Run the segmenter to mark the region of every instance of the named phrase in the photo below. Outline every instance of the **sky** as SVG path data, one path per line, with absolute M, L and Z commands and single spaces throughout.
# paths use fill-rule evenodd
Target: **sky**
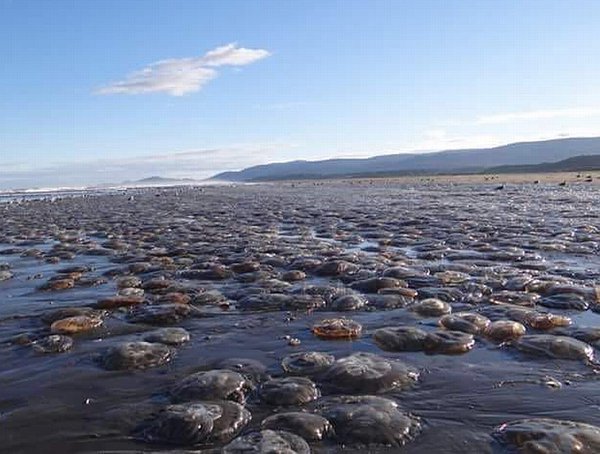
M 125 0 L 0 0 L 0 188 L 75 186 L 122 181 L 152 176 L 205 178 L 218 172 L 271 162 L 336 157 L 364 157 L 382 154 L 494 146 L 518 141 L 600 135 L 600 3 L 596 0 L 360 0 L 237 1 Z

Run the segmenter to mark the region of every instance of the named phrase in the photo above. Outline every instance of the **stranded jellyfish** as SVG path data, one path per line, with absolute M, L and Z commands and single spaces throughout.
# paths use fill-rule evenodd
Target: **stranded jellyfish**
M 331 435 L 333 431 L 331 423 L 323 416 L 311 413 L 301 412 L 285 412 L 270 416 L 261 422 L 261 428 L 265 429 L 282 430 L 294 433 L 309 441 L 318 441 Z
M 400 361 L 387 359 L 371 353 L 357 353 L 336 361 L 323 373 L 323 380 L 327 385 L 344 393 L 383 393 L 388 391 L 405 389 L 413 385 L 418 380 L 418 372 Z
M 419 432 L 421 427 L 419 419 L 402 410 L 396 402 L 386 398 L 374 396 L 343 396 L 330 399 L 321 411 L 333 425 L 337 439 L 345 445 L 360 445 L 367 446 L 378 445 L 398 447 L 403 445 L 414 438 Z
M 517 420 L 502 425 L 497 428 L 493 435 L 502 444 L 517 450 L 522 454 L 558 454 L 567 453 L 592 454 L 600 452 L 600 427 L 578 422 L 541 418 Z
M 570 337 L 563 336 L 545 335 L 530 335 L 524 336 L 512 343 L 518 350 L 524 353 L 533 355 L 559 359 L 578 360 L 582 360 L 588 362 L 593 362 L 594 358 L 594 349 L 589 344 Z
M 286 356 L 281 363 L 282 369 L 287 373 L 293 375 L 312 375 L 320 373 L 332 364 L 335 360 L 334 356 L 326 353 L 316 352 L 299 352 Z
M 349 319 L 343 318 L 336 318 L 334 319 L 326 319 L 316 323 L 312 328 L 312 332 L 318 337 L 324 339 L 351 339 L 359 337 L 363 328 L 359 323 Z
M 195 373 L 183 379 L 175 385 L 171 392 L 174 401 L 178 402 L 209 399 L 230 400 L 241 403 L 245 401 L 246 395 L 253 387 L 251 382 L 239 373 L 229 370 L 223 369 L 221 370 L 213 370 Z
M 284 431 L 276 431 L 267 429 L 259 432 L 252 432 L 237 438 L 227 445 L 222 450 L 223 454 L 254 454 L 278 453 L 285 454 L 308 454 L 311 452 L 308 443 L 302 438 L 297 435 Z
M 140 341 L 138 342 L 125 342 L 109 349 L 103 358 L 103 364 L 106 369 L 112 370 L 143 369 L 160 366 L 171 360 L 173 353 L 169 347 L 160 343 L 153 343 Z
M 218 401 L 216 402 L 200 402 L 172 405 L 168 406 L 158 413 L 155 418 L 141 426 L 138 430 L 140 437 L 148 442 L 165 443 L 179 445 L 192 445 L 211 442 L 228 442 L 251 420 L 250 412 L 237 403 L 228 401 Z
M 443 316 L 438 322 L 440 326 L 446 329 L 454 331 L 460 331 L 466 333 L 475 335 L 484 332 L 491 322 L 487 317 L 479 314 L 467 312 L 461 312 Z
M 269 380 L 262 384 L 259 391 L 260 398 L 266 403 L 272 405 L 301 405 L 320 398 L 320 392 L 316 385 L 309 379 L 305 377 L 283 377 Z

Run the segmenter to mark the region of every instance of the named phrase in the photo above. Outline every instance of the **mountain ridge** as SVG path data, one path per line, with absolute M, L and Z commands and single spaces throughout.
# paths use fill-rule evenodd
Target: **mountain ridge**
M 337 158 L 315 161 L 299 160 L 254 166 L 238 171 L 221 172 L 209 180 L 240 182 L 279 180 L 291 178 L 304 179 L 321 178 L 388 173 L 405 174 L 415 174 L 449 172 L 454 173 L 460 171 L 473 173 L 496 167 L 534 165 L 556 162 L 583 155 L 600 155 L 600 136 L 590 138 L 569 138 L 538 141 L 520 142 L 489 148 L 446 150 L 428 153 L 415 153 L 380 155 L 367 158 Z
M 600 154 L 594 155 L 580 155 L 556 162 L 550 162 L 533 165 L 514 165 L 502 166 L 486 169 L 491 173 L 532 173 L 555 172 L 566 172 L 595 171 L 600 170 Z

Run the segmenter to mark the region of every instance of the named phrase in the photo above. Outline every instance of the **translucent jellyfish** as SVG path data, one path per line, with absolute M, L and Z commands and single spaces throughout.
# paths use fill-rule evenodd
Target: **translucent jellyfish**
M 395 401 L 385 398 L 374 396 L 342 396 L 329 400 L 322 409 L 322 413 L 333 425 L 337 439 L 345 445 L 361 445 L 365 446 L 380 445 L 395 447 L 401 446 L 415 438 L 421 428 L 420 420 L 401 409 Z
M 441 330 L 429 333 L 425 341 L 425 349 L 428 353 L 447 354 L 460 354 L 468 352 L 474 347 L 475 344 L 474 335 L 458 331 L 450 331 Z
M 241 374 L 245 378 L 253 384 L 256 385 L 270 378 L 267 372 L 266 366 L 259 361 L 248 358 L 227 358 L 217 362 L 215 366 L 220 369 L 227 369 Z
M 156 342 L 168 345 L 180 345 L 190 340 L 190 335 L 188 331 L 183 328 L 177 327 L 168 327 L 164 328 L 160 328 L 145 335 L 144 340 L 151 342 Z
M 511 344 L 524 353 L 533 355 L 560 359 L 579 360 L 590 362 L 594 361 L 594 349 L 588 344 L 570 337 L 545 334 L 541 335 L 525 335 Z
M 276 431 L 267 429 L 259 432 L 252 432 L 237 438 L 223 448 L 223 454 L 310 454 L 310 448 L 307 442 L 302 438 L 297 435 L 284 431 Z
M 318 352 L 299 352 L 287 356 L 282 360 L 281 365 L 285 372 L 294 375 L 313 375 L 323 371 L 332 364 L 335 360 L 334 356 L 329 354 Z
M 429 298 L 416 303 L 411 306 L 411 310 L 412 310 L 422 316 L 427 317 L 441 316 L 450 313 L 452 309 L 449 304 L 439 299 L 433 298 Z
M 251 420 L 251 413 L 240 405 L 234 402 L 224 401 L 205 402 L 171 405 L 162 410 L 156 417 L 141 426 L 138 431 L 142 439 L 149 442 L 165 443 L 180 445 L 192 445 L 211 442 L 228 442 Z
M 484 332 L 491 322 L 487 317 L 479 314 L 468 312 L 461 312 L 443 316 L 439 321 L 439 325 L 449 330 L 462 332 L 476 335 Z
M 223 369 L 219 370 L 213 370 L 195 373 L 183 379 L 175 385 L 171 392 L 172 397 L 174 401 L 179 402 L 198 400 L 230 400 L 241 403 L 245 401 L 246 395 L 253 387 L 252 383 L 239 373 L 230 370 Z
M 309 441 L 318 441 L 329 436 L 333 433 L 333 428 L 330 422 L 323 416 L 311 413 L 301 412 L 285 412 L 270 416 L 261 423 L 261 429 L 284 430 L 296 434 Z
M 315 383 L 305 377 L 286 377 L 282 378 L 272 379 L 262 384 L 259 390 L 259 394 L 262 401 L 272 405 L 298 405 L 307 403 L 320 397 L 320 392 Z
M 511 421 L 498 427 L 492 435 L 501 443 L 517 450 L 522 454 L 561 454 L 565 453 L 594 454 L 600 452 L 600 427 L 578 422 L 541 418 Z
M 324 372 L 323 380 L 329 387 L 345 393 L 383 393 L 388 391 L 405 389 L 410 387 L 418 380 L 418 372 L 400 361 L 386 359 L 380 356 L 368 353 L 358 353 L 339 359 Z
M 375 331 L 373 335 L 374 340 L 377 345 L 384 350 L 391 351 L 422 351 L 425 347 L 425 341 L 428 335 L 427 332 L 418 328 L 410 326 L 401 326 L 397 327 L 391 327 L 381 328 Z
M 172 359 L 173 353 L 169 347 L 160 343 L 141 342 L 125 342 L 109 349 L 103 358 L 103 364 L 106 369 L 111 370 L 143 369 L 160 366 L 168 362 Z
M 486 329 L 484 333 L 486 337 L 497 342 L 503 342 L 519 338 L 526 334 L 526 328 L 521 323 L 509 320 L 497 320 L 499 321 L 492 322 Z

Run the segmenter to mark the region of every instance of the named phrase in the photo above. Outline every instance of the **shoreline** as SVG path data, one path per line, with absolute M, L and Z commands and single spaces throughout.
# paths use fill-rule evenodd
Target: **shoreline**
M 486 185 L 522 185 L 537 184 L 548 185 L 564 183 L 568 186 L 600 186 L 600 172 L 583 172 L 579 173 L 571 172 L 547 172 L 543 173 L 478 174 L 393 176 L 349 177 L 314 179 L 290 179 L 270 181 L 228 182 L 210 182 L 200 185 L 166 185 L 99 188 L 79 188 L 68 189 L 62 188 L 38 190 L 27 189 L 23 190 L 6 190 L 0 191 L 0 204 L 15 201 L 36 200 L 48 198 L 77 197 L 92 195 L 100 195 L 122 193 L 131 191 L 160 190 L 176 188 L 199 188 L 249 186 L 317 186 L 327 184 L 346 184 L 350 185 L 373 184 L 402 184 L 419 185 L 438 184 L 469 185 L 477 184 Z
M 567 184 L 600 185 L 600 171 L 594 172 L 560 172 L 526 173 L 488 174 L 453 174 L 439 175 L 383 176 L 349 177 L 335 177 L 319 179 L 291 179 L 270 181 L 252 182 L 254 184 L 317 184 L 329 182 L 345 182 L 349 183 L 374 182 L 385 182 L 405 184 L 420 184 L 436 183 L 459 184 L 486 184 L 490 185 L 509 184 L 535 184 L 536 180 L 540 184 L 558 184 L 563 182 Z M 591 174 L 591 181 L 586 181 Z M 236 184 L 248 184 L 245 182 L 240 182 Z

